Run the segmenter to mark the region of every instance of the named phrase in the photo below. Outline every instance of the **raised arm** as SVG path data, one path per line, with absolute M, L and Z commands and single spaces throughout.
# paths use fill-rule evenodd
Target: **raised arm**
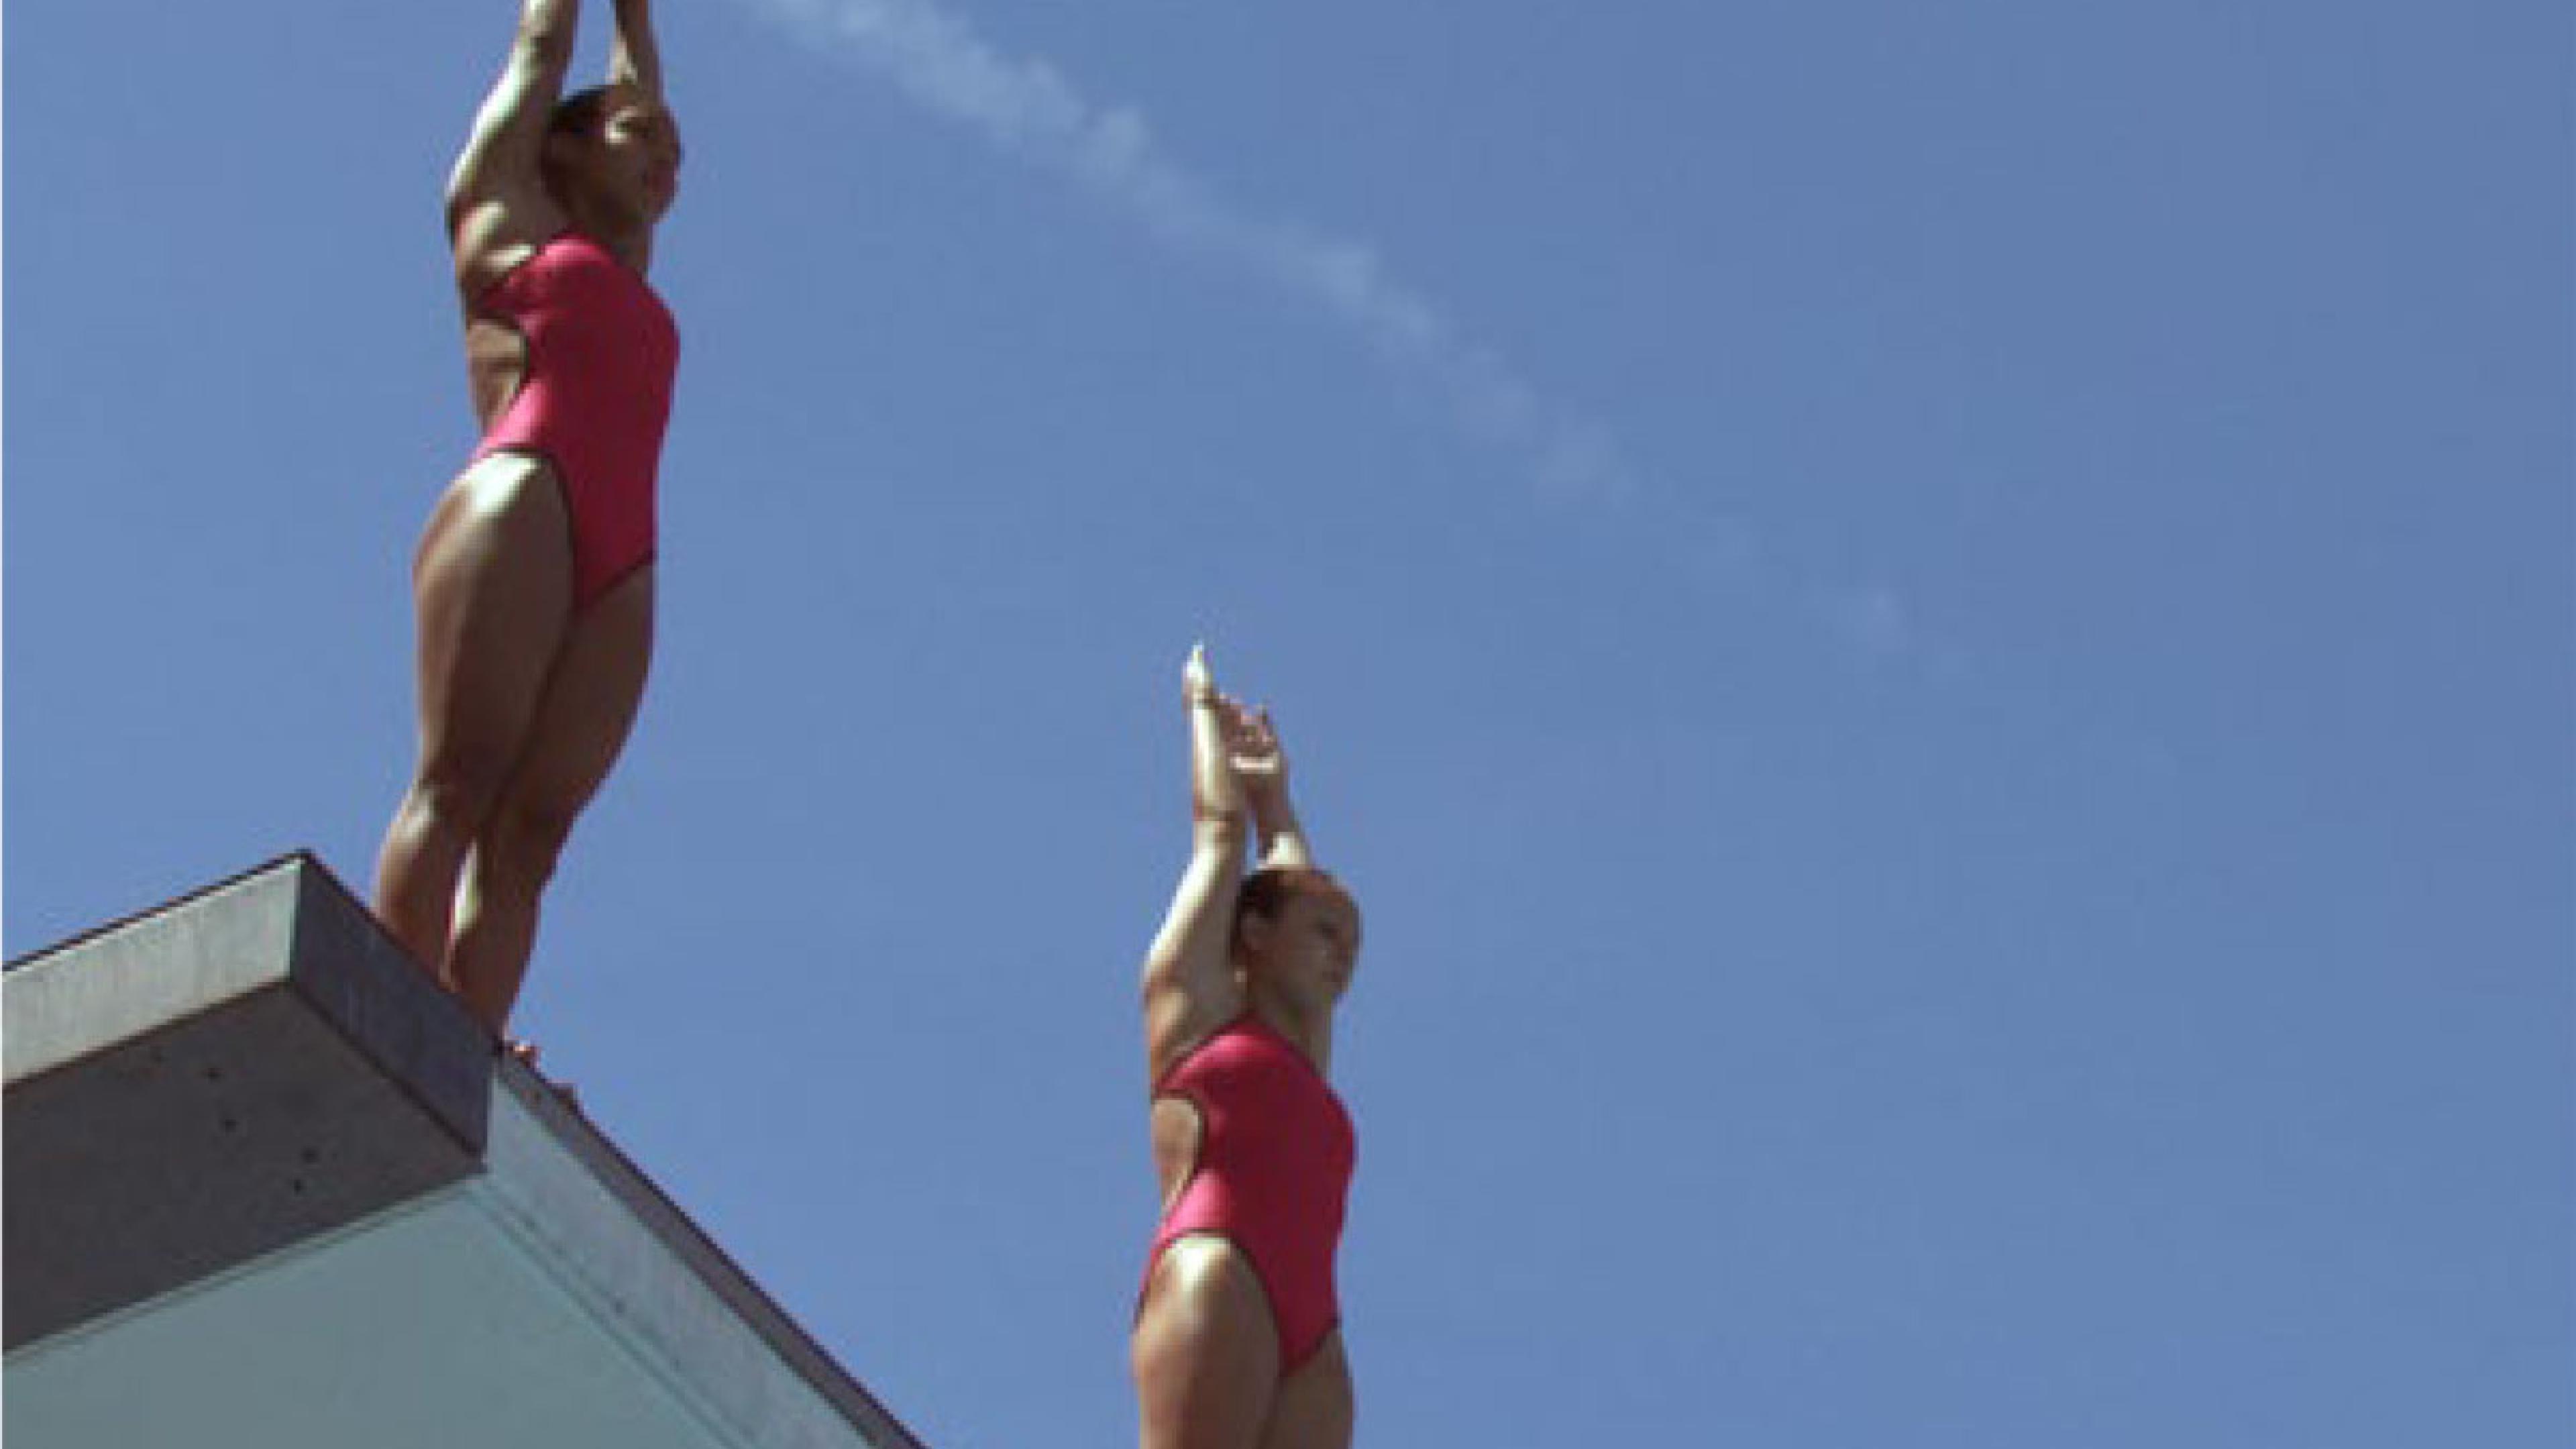
M 579 0 L 525 0 L 518 29 L 501 75 L 480 108 L 468 140 L 451 173 L 447 194 L 447 217 L 462 280 L 496 246 L 519 240 L 538 241 L 560 227 L 559 210 L 544 186 L 542 160 L 553 108 L 560 97 L 573 55 Z
M 1215 689 L 1202 650 L 1194 650 L 1183 674 L 1191 744 L 1192 852 L 1164 921 L 1146 957 L 1142 984 L 1150 1078 L 1158 1082 L 1175 1059 L 1239 1011 L 1242 997 L 1229 959 L 1233 917 L 1244 871 L 1248 808 L 1244 786 L 1235 769 L 1230 743 L 1239 726 L 1240 710 Z
M 1313 868 L 1313 855 L 1290 798 L 1287 761 L 1266 708 L 1232 713 L 1229 754 L 1247 801 L 1255 831 L 1256 857 L 1260 868 Z
M 657 103 L 664 97 L 660 59 L 651 21 L 649 0 L 615 0 L 616 35 L 610 63 L 609 78 L 611 84 L 636 89 Z

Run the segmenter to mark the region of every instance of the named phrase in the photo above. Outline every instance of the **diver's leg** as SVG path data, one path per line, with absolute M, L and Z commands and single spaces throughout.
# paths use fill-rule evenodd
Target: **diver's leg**
M 497 1032 L 504 1027 L 522 983 L 535 938 L 541 897 L 577 818 L 605 780 L 629 736 L 645 687 L 653 641 L 655 570 L 648 564 L 635 570 L 579 611 L 569 625 L 512 774 L 476 837 L 448 964 L 455 987 L 478 1016 Z
M 1183 1237 L 1166 1248 L 1154 1266 L 1131 1346 L 1131 1365 L 1139 1393 L 1143 1449 L 1259 1449 L 1278 1383 L 1279 1340 L 1267 1296 L 1246 1258 L 1234 1244 L 1219 1236 Z
M 375 910 L 385 926 L 422 965 L 446 981 L 452 916 L 464 862 L 514 769 L 562 640 L 571 600 L 572 570 L 563 497 L 542 461 L 505 453 L 481 461 L 452 484 L 434 511 L 414 563 L 419 750 L 415 770 L 382 845 L 375 880 Z

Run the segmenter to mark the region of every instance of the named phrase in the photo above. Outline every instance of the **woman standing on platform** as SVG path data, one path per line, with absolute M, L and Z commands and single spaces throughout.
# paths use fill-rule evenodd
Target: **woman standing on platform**
M 647 0 L 614 0 L 616 37 L 607 85 L 560 97 L 573 52 L 578 0 L 526 0 L 514 45 L 450 178 L 446 207 L 473 403 L 486 431 L 478 451 L 436 504 L 414 562 L 420 757 L 380 853 L 375 908 L 388 929 L 497 1033 L 505 1027 L 534 943 L 540 897 L 576 818 L 606 777 L 627 739 L 647 675 L 654 618 L 655 480 L 677 358 L 677 329 L 645 279 L 655 226 L 673 202 L 682 147 L 663 93 Z
M 1353 978 L 1361 926 L 1353 897 L 1315 865 L 1289 798 L 1286 760 L 1266 711 L 1250 711 L 1217 691 L 1198 651 L 1183 674 L 1192 741 L 1194 851 L 1143 970 L 1152 1141 L 1164 1202 L 1130 1345 L 1145 1449 L 1337 1449 L 1350 1443 L 1354 1413 L 1351 1375 L 1340 1330 L 1333 1264 L 1355 1155 L 1352 1122 L 1328 1082 L 1334 1010 Z M 1244 874 L 1247 842 L 1258 841 L 1260 867 Z

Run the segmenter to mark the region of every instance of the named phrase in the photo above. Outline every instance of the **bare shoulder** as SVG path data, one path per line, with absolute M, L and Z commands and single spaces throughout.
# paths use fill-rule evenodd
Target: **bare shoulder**
M 1150 1087 L 1158 1087 L 1170 1071 L 1244 1010 L 1240 992 L 1230 977 L 1213 981 L 1155 969 L 1155 963 L 1148 962 L 1143 1007 Z
M 487 197 L 452 197 L 447 216 L 455 279 L 469 313 L 484 293 L 562 230 L 566 220 L 549 198 Z

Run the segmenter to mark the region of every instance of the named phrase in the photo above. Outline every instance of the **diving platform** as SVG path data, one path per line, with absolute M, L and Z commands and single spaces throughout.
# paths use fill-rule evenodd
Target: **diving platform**
M 396 946 L 319 861 L 300 853 L 10 964 L 0 985 L 5 1044 L 5 1272 L 0 1272 L 6 1439 L 25 1448 L 453 1449 L 460 1445 L 645 1449 L 921 1449 L 914 1436 L 548 1082 L 508 1054 Z

